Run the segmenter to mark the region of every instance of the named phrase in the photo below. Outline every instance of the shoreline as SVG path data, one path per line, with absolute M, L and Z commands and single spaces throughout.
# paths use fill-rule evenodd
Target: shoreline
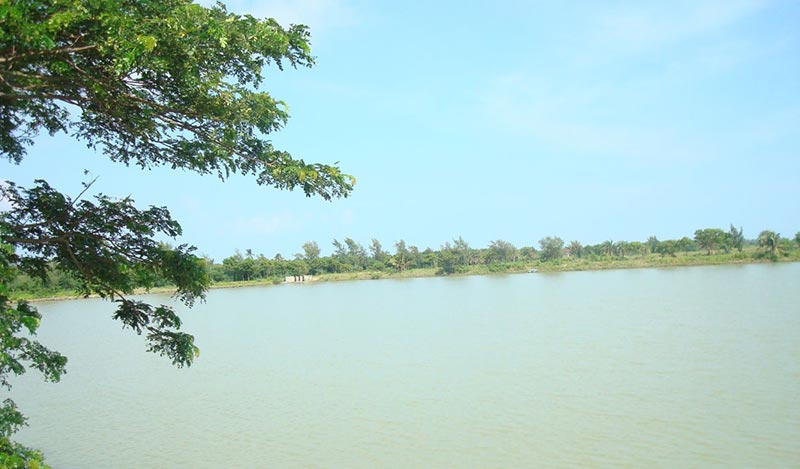
M 276 283 L 269 279 L 261 279 L 245 281 L 229 281 L 210 284 L 209 290 L 254 287 L 261 287 L 291 284 L 308 284 L 365 280 L 401 279 L 458 276 L 513 274 L 530 273 L 533 268 L 536 273 L 568 272 L 680 267 L 690 267 L 716 265 L 768 264 L 775 263 L 800 262 L 800 256 L 791 256 L 775 260 L 746 257 L 739 257 L 736 253 L 709 257 L 702 255 L 679 256 L 674 258 L 650 257 L 592 260 L 578 258 L 544 262 L 540 261 L 468 266 L 462 271 L 447 275 L 437 275 L 437 269 L 431 268 L 411 269 L 399 272 L 368 270 L 355 272 L 327 273 L 314 276 L 308 275 L 305 282 L 285 282 Z M 66 293 L 45 297 L 15 298 L 11 301 L 26 301 L 30 303 L 77 300 L 89 298 L 99 298 L 98 295 L 81 296 Z M 159 287 L 148 290 L 138 288 L 132 295 L 141 295 L 173 293 L 177 290 L 173 287 Z

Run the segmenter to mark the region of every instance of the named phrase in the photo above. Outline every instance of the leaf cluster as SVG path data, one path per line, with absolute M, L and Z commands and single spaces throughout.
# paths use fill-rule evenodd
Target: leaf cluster
M 175 237 L 181 234 L 181 228 L 164 207 L 151 207 L 145 210 L 137 209 L 130 198 L 116 200 L 102 194 L 95 197 L 96 201 L 71 199 L 55 190 L 46 181 L 37 181 L 36 186 L 29 189 L 20 188 L 12 183 L 0 188 L 0 193 L 13 207 L 0 218 L 0 241 L 19 250 L 7 252 L 7 263 L 23 273 L 46 281 L 48 266 L 52 264 L 62 271 L 72 275 L 79 281 L 79 293 L 85 295 L 95 294 L 116 302 L 118 307 L 115 317 L 138 333 L 147 332 L 149 349 L 168 356 L 179 366 L 190 365 L 197 352 L 191 336 L 177 331 L 182 323 L 168 306 L 153 307 L 126 298 L 138 287 L 150 288 L 156 279 L 164 278 L 177 287 L 176 296 L 190 307 L 197 299 L 203 299 L 210 281 L 203 260 L 193 254 L 194 248 L 183 245 L 173 248 L 154 240 L 157 235 Z
M 59 353 L 50 350 L 34 339 L 41 317 L 37 310 L 26 302 L 12 303 L 9 298 L 8 283 L 16 274 L 13 264 L 14 254 L 13 247 L 0 241 L 0 385 L 9 390 L 11 386 L 8 377 L 25 373 L 27 365 L 40 371 L 46 380 L 57 382 L 65 371 L 67 359 Z M 0 407 L 0 468 L 28 468 L 45 467 L 41 453 L 9 440 L 10 436 L 27 423 L 26 419 L 11 399 L 5 399 Z
M 274 148 L 265 136 L 283 127 L 288 119 L 287 105 L 258 89 L 264 79 L 263 68 L 273 63 L 281 70 L 286 62 L 293 67 L 313 65 L 308 30 L 303 24 L 282 28 L 275 20 L 230 14 L 221 3 L 208 9 L 186 0 L 143 1 L 111 0 L 19 0 L 0 3 L 0 153 L 18 164 L 35 135 L 42 129 L 52 133 L 67 131 L 115 161 L 147 167 L 166 165 L 226 178 L 232 173 L 253 174 L 259 183 L 283 189 L 301 188 L 307 196 L 318 195 L 326 199 L 349 195 L 355 180 L 334 166 L 306 163 Z

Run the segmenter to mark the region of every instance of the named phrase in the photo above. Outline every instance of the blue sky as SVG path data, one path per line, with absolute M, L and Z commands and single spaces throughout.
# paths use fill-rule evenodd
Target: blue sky
M 258 186 L 252 179 L 233 177 L 227 181 L 163 168 L 145 171 L 112 163 L 65 136 L 40 137 L 20 166 L 0 161 L 0 178 L 24 184 L 43 177 L 65 193 L 78 194 L 85 168 L 99 178 L 95 190 L 114 196 L 131 195 L 139 205 L 167 205 L 185 229 L 182 240 L 220 261 L 238 249 L 291 257 L 305 241 L 316 240 L 327 255 L 333 238 L 351 237 L 366 246 L 374 237 L 390 248 L 399 238 L 424 250 L 461 236 L 476 248 L 500 238 L 524 247 L 550 235 L 591 244 L 608 240 L 642 240 L 653 234 L 661 239 L 690 236 L 697 228 L 742 226 L 748 239 L 769 228 L 791 237 L 800 229 L 800 3 L 793 1 L 725 0 L 716 1 L 612 2 L 353 2 L 346 0 L 235 1 L 226 2 L 230 11 L 275 17 L 280 21 L 310 24 L 317 64 L 313 69 L 268 71 L 265 88 L 288 103 L 292 117 L 286 128 L 270 137 L 276 146 L 308 161 L 335 163 L 359 180 L 351 198 L 329 202 Z

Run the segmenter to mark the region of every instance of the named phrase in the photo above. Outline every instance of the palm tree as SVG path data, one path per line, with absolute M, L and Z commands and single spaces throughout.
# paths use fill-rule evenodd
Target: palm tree
M 629 243 L 625 241 L 619 241 L 616 243 L 614 243 L 613 248 L 617 255 L 618 256 L 624 259 L 627 252 L 628 252 L 629 248 Z
M 579 258 L 583 257 L 582 256 L 583 247 L 582 245 L 579 241 L 575 240 L 570 243 L 568 247 L 570 251 L 570 255 Z
M 731 247 L 736 249 L 740 252 L 742 252 L 743 248 L 744 239 L 742 227 L 737 230 L 731 223 L 729 232 L 731 241 Z
M 774 232 L 769 230 L 764 230 L 759 235 L 757 239 L 758 247 L 766 254 L 774 258 L 779 254 L 779 250 L 780 234 Z
M 608 240 L 603 242 L 600 246 L 603 254 L 610 257 L 614 254 L 614 244 L 612 240 Z

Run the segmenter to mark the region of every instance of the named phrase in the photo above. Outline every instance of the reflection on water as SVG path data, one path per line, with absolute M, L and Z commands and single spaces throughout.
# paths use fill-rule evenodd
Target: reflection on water
M 195 335 L 203 353 L 191 369 L 174 369 L 167 360 L 144 353 L 143 341 L 110 319 L 112 306 L 97 299 L 41 304 L 44 320 L 39 339 L 70 356 L 68 372 L 60 384 L 43 383 L 34 372 L 18 381 L 11 394 L 30 419 L 30 427 L 17 435 L 22 442 L 44 450 L 49 462 L 57 468 L 110 467 L 392 467 L 649 466 L 800 467 L 800 291 L 796 287 L 800 264 L 784 264 L 377 281 L 299 285 L 211 291 L 207 303 L 183 313 L 186 329 Z

